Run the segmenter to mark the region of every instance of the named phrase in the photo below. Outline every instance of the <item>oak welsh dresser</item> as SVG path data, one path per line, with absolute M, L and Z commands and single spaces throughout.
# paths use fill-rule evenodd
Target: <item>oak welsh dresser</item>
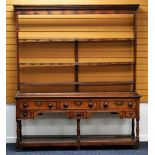
M 136 17 L 138 6 L 140 5 L 135 4 L 131 5 L 14 5 L 15 18 L 16 24 L 17 57 L 17 69 L 18 91 L 15 97 L 16 101 L 16 111 L 17 133 L 17 139 L 16 144 L 19 149 L 30 147 L 74 147 L 80 149 L 80 147 L 111 146 L 131 146 L 138 147 L 139 141 L 139 112 L 140 96 L 136 92 L 136 64 L 137 40 Z M 128 14 L 133 15 L 132 33 L 134 37 L 126 37 L 104 38 L 100 37 L 98 38 L 94 37 L 82 38 L 75 36 L 71 38 L 52 37 L 47 36 L 42 38 L 38 38 L 35 36 L 28 38 L 22 37 L 20 28 L 22 27 L 21 20 L 26 16 L 36 15 L 35 17 L 42 15 L 91 15 L 98 14 L 96 15 L 109 14 Z M 73 136 L 70 135 L 66 136 L 30 136 L 22 134 L 22 121 L 30 119 L 34 119 L 38 116 L 45 113 L 65 113 L 67 119 L 75 119 L 77 122 L 77 135 Z M 97 42 L 105 43 L 116 42 L 127 42 L 132 43 L 133 61 L 115 62 L 79 62 L 79 44 L 86 42 L 92 43 Z M 127 135 L 80 135 L 80 119 L 90 119 L 92 113 L 112 113 L 118 114 L 122 118 L 127 118 L 131 120 L 131 134 Z M 46 43 L 53 44 L 69 43 L 73 44 L 74 50 L 74 62 L 34 62 L 31 60 L 23 63 L 19 56 L 23 54 L 19 47 L 24 44 L 25 49 L 28 44 L 40 44 L 40 46 Z M 113 67 L 118 66 L 131 66 L 133 74 L 131 81 L 119 81 L 83 82 L 79 80 L 79 69 L 86 66 L 90 68 L 94 66 L 109 66 Z M 66 81 L 58 82 L 47 81 L 41 82 L 27 82 L 21 80 L 21 70 L 23 73 L 25 68 L 29 68 L 32 70 L 36 67 L 40 68 L 57 67 L 74 67 L 74 81 L 70 82 L 64 82 Z M 132 89 L 128 91 L 114 91 L 116 92 L 102 91 L 97 92 L 91 91 L 80 91 L 80 87 L 85 86 L 87 87 L 92 86 L 94 87 L 103 85 L 112 86 L 129 85 Z M 45 86 L 56 87 L 65 86 L 66 88 L 71 86 L 75 88 L 73 92 L 43 92 L 40 88 Z M 40 86 L 39 91 L 31 91 L 39 86 Z M 25 91 L 29 87 L 29 91 Z

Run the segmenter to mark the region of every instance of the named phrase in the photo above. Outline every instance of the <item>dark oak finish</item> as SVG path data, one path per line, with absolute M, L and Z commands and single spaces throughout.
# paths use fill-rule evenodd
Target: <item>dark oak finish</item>
M 16 111 L 17 133 L 17 148 L 20 149 L 28 147 L 73 147 L 79 149 L 82 147 L 95 146 L 103 147 L 106 146 L 133 146 L 138 147 L 139 143 L 139 120 L 140 118 L 139 113 L 140 95 L 136 93 L 136 79 L 137 35 L 137 31 L 136 16 L 139 5 L 135 4 L 136 5 L 14 5 L 15 12 L 16 26 L 17 55 L 17 75 L 18 91 L 15 97 L 16 101 Z M 19 30 L 18 15 L 39 15 L 43 13 L 49 15 L 57 14 L 61 15 L 66 14 L 133 14 L 134 38 L 92 38 L 76 38 L 76 36 L 73 38 L 47 38 L 29 38 L 21 39 L 18 35 Z M 77 135 L 73 136 L 26 136 L 22 135 L 22 120 L 33 119 L 40 115 L 45 113 L 65 113 L 68 119 L 75 119 L 77 122 Z M 129 62 L 79 62 L 79 55 L 78 51 L 79 42 L 112 42 L 133 42 L 133 61 Z M 74 46 L 74 62 L 67 63 L 39 62 L 19 62 L 19 44 L 25 44 L 30 42 L 36 44 L 50 42 L 54 43 L 71 42 Z M 103 136 L 81 135 L 80 130 L 80 120 L 90 118 L 92 113 L 114 113 L 119 115 L 121 119 L 126 118 L 131 119 L 131 135 L 109 135 Z M 133 81 L 119 81 L 83 82 L 79 81 L 79 67 L 106 66 L 110 65 L 114 66 L 117 65 L 131 65 L 133 69 Z M 74 80 L 70 82 L 22 82 L 20 78 L 20 71 L 24 69 L 28 69 L 32 67 L 58 67 L 56 66 L 65 67 L 74 67 Z M 28 93 L 21 91 L 21 87 L 29 87 L 27 86 L 38 88 L 38 86 L 74 86 L 74 92 L 54 93 Z M 90 86 L 115 86 L 124 85 L 131 86 L 133 89 L 126 92 L 79 92 L 79 85 Z

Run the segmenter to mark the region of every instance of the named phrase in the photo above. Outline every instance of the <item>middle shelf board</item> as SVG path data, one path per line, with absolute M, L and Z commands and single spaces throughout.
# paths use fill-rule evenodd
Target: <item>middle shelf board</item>
M 67 63 L 46 63 L 38 62 L 20 63 L 18 64 L 22 67 L 42 67 L 40 66 L 45 67 L 43 66 L 47 67 L 50 66 L 48 67 L 53 66 L 97 66 L 112 65 L 132 65 L 135 63 L 131 61 L 129 62 L 83 62 Z
M 134 41 L 134 38 L 39 38 L 41 39 L 37 38 L 27 38 L 23 39 L 19 39 L 17 40 L 21 43 L 35 42 L 34 43 L 40 42 L 38 43 L 43 42 L 61 42 L 59 43 L 64 42 L 73 42 L 77 41 L 82 42 L 93 42 L 108 41 Z
M 105 82 L 26 82 L 20 83 L 20 85 L 27 86 L 35 86 L 46 85 L 48 86 L 53 85 L 57 86 L 56 85 L 60 86 L 73 85 L 92 85 L 90 86 L 95 85 L 100 85 L 98 86 L 103 85 L 129 85 L 135 83 L 132 81 L 109 81 L 111 82 L 107 81 L 103 81 Z

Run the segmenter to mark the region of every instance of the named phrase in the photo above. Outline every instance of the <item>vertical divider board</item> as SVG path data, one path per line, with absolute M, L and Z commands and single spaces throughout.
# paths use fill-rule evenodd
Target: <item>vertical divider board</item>
M 137 18 L 137 13 L 136 11 L 133 15 L 133 20 L 134 34 L 134 45 L 133 46 L 134 50 L 133 48 L 134 55 L 133 53 L 134 58 L 134 62 L 133 73 L 133 92 L 136 91 L 136 76 L 137 78 L 136 74 L 137 62 L 137 23 L 136 16 Z
M 75 64 L 75 74 L 74 72 L 75 76 L 75 83 L 76 81 L 75 86 L 75 92 L 78 92 L 79 90 L 79 83 L 78 85 L 79 78 L 78 74 L 79 70 L 78 61 L 78 44 L 79 44 L 77 40 L 75 40 L 74 45 L 74 50 Z
M 19 93 L 20 91 L 20 73 L 19 60 L 19 31 L 18 33 L 19 29 L 18 17 L 18 13 L 16 10 L 14 13 L 15 18 L 15 22 L 16 28 L 15 26 L 16 32 L 16 40 L 17 46 L 16 44 L 17 48 L 16 46 L 17 54 L 17 89 Z

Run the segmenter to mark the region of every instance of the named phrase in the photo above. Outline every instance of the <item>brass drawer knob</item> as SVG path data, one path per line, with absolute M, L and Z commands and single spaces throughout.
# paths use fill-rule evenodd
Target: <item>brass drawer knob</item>
M 129 107 L 133 107 L 133 103 L 131 102 L 129 102 L 128 105 Z
M 23 108 L 27 108 L 28 107 L 28 103 L 24 103 L 22 104 Z
M 129 112 L 130 117 L 131 116 L 135 114 L 133 112 Z
M 103 104 L 104 108 L 107 108 L 108 106 L 108 102 L 104 102 Z
M 68 107 L 68 103 L 66 102 L 65 101 L 63 105 L 65 109 L 66 108 Z
M 81 101 L 77 101 L 76 104 L 77 106 L 81 106 L 82 102 Z
M 53 103 L 49 103 L 48 106 L 50 109 L 53 108 Z
M 116 105 L 120 106 L 123 105 L 123 101 L 116 101 L 116 103 L 115 101 Z
M 25 111 L 23 114 L 24 118 L 25 117 L 28 115 Z
M 89 102 L 88 105 L 91 109 L 94 105 L 93 104 L 93 103 L 94 102 Z
M 81 113 L 79 111 L 77 114 L 77 117 L 80 117 L 81 115 Z
M 40 102 L 35 102 L 36 106 L 41 106 L 42 103 Z

